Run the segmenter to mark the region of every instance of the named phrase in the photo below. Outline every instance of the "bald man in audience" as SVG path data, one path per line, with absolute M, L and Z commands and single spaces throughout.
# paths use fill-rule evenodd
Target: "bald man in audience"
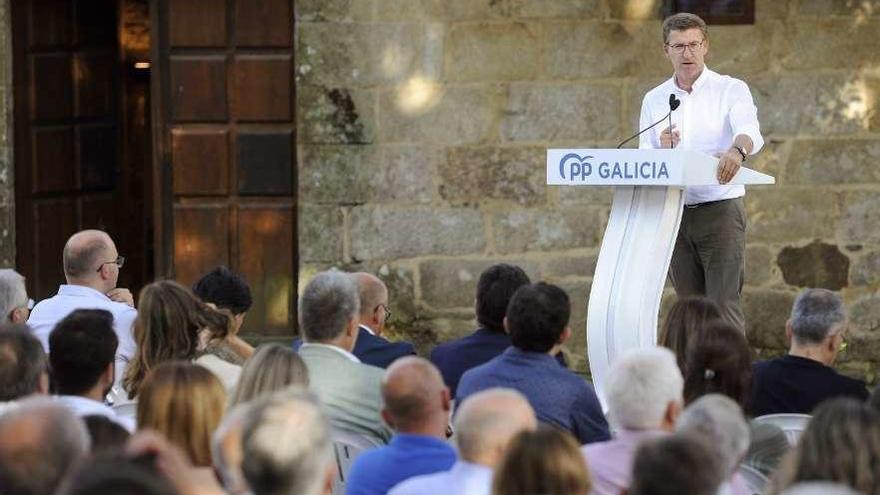
M 54 493 L 64 476 L 87 454 L 90 441 L 84 423 L 63 405 L 49 398 L 38 397 L 24 400 L 16 409 L 0 416 L 0 492 L 4 495 L 44 495 Z
M 389 293 L 387 287 L 377 276 L 364 272 L 357 272 L 350 275 L 357 286 L 360 303 L 359 323 L 357 339 L 352 353 L 363 363 L 382 368 L 386 368 L 394 361 L 402 357 L 417 354 L 412 344 L 405 342 L 391 342 L 382 336 L 388 319 L 391 315 L 389 303 Z M 302 344 L 302 339 L 296 339 L 293 344 L 294 350 L 298 350 Z
M 449 471 L 415 477 L 401 483 L 390 491 L 388 495 L 435 495 L 441 493 L 453 493 L 461 495 L 490 495 L 493 473 L 501 461 L 511 439 L 520 432 L 526 430 L 531 431 L 537 429 L 537 418 L 526 397 L 512 389 L 494 388 L 474 394 L 464 401 L 455 418 L 455 438 L 460 458 Z
M 75 234 L 68 239 L 63 251 L 63 269 L 67 284 L 61 285 L 56 295 L 37 304 L 33 309 L 27 322 L 43 345 L 45 352 L 49 351 L 48 336 L 57 323 L 76 309 L 105 309 L 113 315 L 115 332 L 119 342 L 116 356 L 115 375 L 117 382 L 123 378 L 126 363 L 131 359 L 136 350 L 132 326 L 137 315 L 132 294 L 128 289 L 117 287 L 119 273 L 125 258 L 120 256 L 113 241 L 107 233 L 97 230 L 85 230 Z
M 383 495 L 400 482 L 416 476 L 450 470 L 456 459 L 455 451 L 445 440 L 451 404 L 449 391 L 436 367 L 427 360 L 417 357 L 405 357 L 393 362 L 383 377 L 381 390 L 384 401 L 383 418 L 396 432 L 389 445 L 364 452 L 355 460 L 346 483 L 346 494 L 351 495 Z

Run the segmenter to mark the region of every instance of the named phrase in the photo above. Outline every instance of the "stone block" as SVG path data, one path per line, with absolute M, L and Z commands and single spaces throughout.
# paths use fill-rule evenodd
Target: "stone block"
M 756 19 L 756 24 L 761 25 L 765 20 L 786 19 L 789 15 L 789 4 L 796 0 L 756 0 L 756 12 L 760 13 Z
M 399 82 L 428 67 L 440 67 L 442 63 L 442 53 L 427 49 L 436 41 L 430 34 L 434 32 L 424 26 L 411 23 L 300 23 L 297 27 L 297 83 L 329 87 L 359 87 Z
M 389 303 L 392 314 L 389 324 L 396 329 L 404 328 L 419 317 L 419 312 L 417 307 L 414 270 L 409 264 L 392 262 L 388 263 L 367 261 L 359 261 L 345 264 L 340 267 L 348 272 L 366 272 L 377 276 L 387 287 L 389 294 Z
M 771 267 L 773 264 L 773 254 L 771 250 L 768 246 L 751 244 L 746 246 L 745 275 L 745 284 L 751 286 L 758 286 L 763 285 L 770 281 L 771 277 Z
M 389 260 L 435 254 L 458 255 L 483 252 L 486 246 L 483 216 L 479 211 L 467 208 L 456 208 L 438 209 L 418 206 L 409 208 L 374 206 L 353 207 L 350 216 L 351 222 L 352 258 L 359 260 Z
M 614 187 L 561 187 L 555 189 L 558 202 L 562 205 L 566 205 L 585 204 L 599 206 L 603 206 L 610 209 L 613 199 Z
M 534 84 L 517 83 L 511 84 L 508 107 L 501 125 L 501 135 L 505 141 L 524 142 L 551 142 L 565 140 L 614 140 L 621 134 L 619 121 L 621 100 L 620 90 L 617 86 L 606 84 Z
M 509 0 L 510 6 L 510 16 L 516 18 L 550 18 L 573 19 L 585 19 L 599 17 L 601 14 L 599 0 L 555 0 L 551 1 L 543 0 Z
M 746 166 L 753 169 L 770 175 L 776 178 L 777 184 L 789 183 L 786 173 L 786 164 L 791 162 L 790 158 L 793 149 L 801 145 L 801 141 L 790 140 L 766 139 L 762 149 L 755 155 L 749 157 L 748 162 Z
M 789 316 L 796 293 L 764 289 L 752 289 L 746 288 L 743 292 L 742 303 L 746 321 L 746 334 L 751 346 L 766 349 L 788 349 L 788 344 L 785 332 L 785 324 Z
M 497 19 L 510 17 L 512 0 L 479 1 L 469 0 L 379 0 L 377 7 L 377 19 L 381 21 L 419 21 L 430 20 L 459 21 Z
M 837 73 L 807 73 L 797 74 L 756 76 L 748 81 L 757 106 L 764 138 L 804 135 L 833 135 L 857 133 L 867 128 L 870 105 L 864 81 L 853 75 Z
M 540 26 L 536 24 L 527 24 L 519 22 L 497 23 L 461 24 L 453 26 L 447 35 L 447 48 L 444 73 L 446 81 L 496 81 L 534 79 L 539 74 L 540 44 Z
M 880 159 L 880 141 L 873 139 L 846 139 L 842 140 L 820 140 L 798 141 L 793 147 L 786 171 L 786 182 L 812 184 L 823 186 L 830 184 L 853 184 L 880 183 L 880 167 L 876 167 Z
M 350 90 L 342 88 L 328 88 L 320 86 L 301 85 L 297 89 L 297 116 L 298 142 L 305 144 L 361 144 L 375 142 L 375 92 L 367 90 Z
M 298 232 L 299 254 L 299 262 L 338 261 L 343 258 L 343 212 L 341 208 L 333 206 L 325 206 L 304 204 L 299 206 Z
M 776 186 L 769 188 L 753 188 L 746 194 L 745 201 L 748 216 L 747 239 L 750 242 L 783 243 L 796 243 L 801 240 L 811 240 L 819 238 L 833 238 L 838 217 L 836 194 L 832 192 L 820 195 L 813 189 L 796 189 Z
M 437 163 L 441 155 L 435 149 L 406 146 L 375 147 L 371 146 L 301 146 L 298 174 L 300 199 L 309 203 L 329 203 L 346 204 L 395 202 L 430 203 L 433 195 L 433 177 Z
M 458 203 L 465 202 L 477 203 L 487 200 L 506 200 L 525 205 L 534 205 L 545 201 L 547 188 L 545 184 L 544 161 L 545 149 L 537 147 L 494 147 L 490 148 L 453 148 L 448 151 L 446 161 L 440 163 L 437 176 L 440 182 L 439 192 L 442 199 Z
M 644 23 L 613 23 L 589 21 L 561 21 L 548 23 L 544 27 L 545 77 L 555 80 L 635 76 L 641 77 L 671 75 L 671 65 L 662 52 L 662 42 L 659 26 L 656 22 Z
M 661 21 L 662 17 L 661 15 L 663 6 L 661 0 L 642 0 L 638 1 L 617 2 L 613 1 L 607 3 L 609 11 L 610 18 L 615 20 L 642 21 L 650 20 Z M 658 40 L 661 36 L 660 31 L 660 22 L 654 22 Z
M 835 291 L 847 286 L 847 282 L 850 263 L 849 259 L 837 246 L 818 241 L 814 241 L 808 245 L 800 247 L 786 246 L 779 252 L 777 263 L 780 268 L 785 282 L 790 285 L 803 288 L 823 288 Z
M 791 0 L 794 12 L 796 16 L 817 16 L 821 17 L 830 16 L 845 16 L 863 20 L 872 16 L 876 16 L 880 15 L 880 0 Z
M 556 254 L 552 255 L 541 263 L 541 279 L 551 282 L 572 277 L 588 277 L 592 278 L 595 272 L 598 256 L 598 251 L 591 254 L 580 255 Z
M 751 25 L 710 26 L 710 48 L 707 56 L 709 65 L 714 71 L 734 77 L 743 79 L 748 83 L 748 78 L 742 78 L 741 74 L 753 74 L 766 71 L 771 67 L 771 63 L 774 59 L 775 48 L 783 43 L 783 23 L 776 21 L 769 21 Z M 758 14 L 763 18 L 763 11 Z
M 603 232 L 601 215 L 605 214 L 606 209 L 594 207 L 572 207 L 549 211 L 545 210 L 522 210 L 500 213 L 493 216 L 492 225 L 495 242 L 495 250 L 500 253 L 541 252 L 581 248 L 595 249 L 599 247 Z
M 849 325 L 850 332 L 848 338 L 849 343 L 846 352 L 853 359 L 869 359 L 876 360 L 880 349 L 880 295 L 872 294 L 861 298 L 847 305 L 849 309 L 850 320 Z
M 876 19 L 862 22 L 854 22 L 850 19 L 820 19 L 804 21 L 791 22 L 786 25 L 786 33 L 781 44 L 788 50 L 781 60 L 783 67 L 794 70 L 841 69 L 852 70 L 876 67 L 880 60 L 880 53 L 876 48 L 880 43 L 880 20 Z M 828 35 L 817 35 L 817 33 L 828 33 Z
M 847 244 L 873 244 L 880 243 L 880 197 L 875 191 L 855 191 L 844 193 L 844 204 L 838 229 L 839 240 Z
M 521 267 L 533 281 L 537 281 L 539 272 L 538 265 L 534 262 L 523 260 L 478 260 L 445 259 L 441 260 L 429 260 L 419 263 L 419 275 L 422 301 L 433 308 L 467 308 L 473 311 L 477 283 L 483 271 L 497 262 L 509 263 Z
M 572 335 L 565 345 L 569 368 L 573 371 L 583 374 L 589 372 L 589 366 L 587 356 L 586 315 L 589 300 L 590 280 L 585 280 L 580 282 L 566 282 L 558 285 L 569 295 L 571 307 L 571 316 L 568 324 L 572 331 Z
M 875 133 L 880 131 L 880 111 L 876 103 L 867 108 L 867 117 L 869 130 Z M 864 80 L 865 90 L 867 94 L 872 95 L 876 98 L 876 95 L 880 95 L 880 78 L 874 77 L 866 77 Z
M 376 0 L 298 0 L 294 5 L 297 23 L 314 22 L 339 22 L 368 21 L 372 18 L 372 14 Z
M 16 247 L 15 214 L 13 206 L 0 206 L 0 267 L 7 268 L 16 268 Z
M 855 258 L 851 266 L 850 275 L 850 284 L 857 287 L 862 286 L 876 287 L 880 285 L 880 252 L 876 251 L 871 251 L 862 254 Z
M 400 87 L 383 91 L 380 96 L 380 109 L 379 113 L 380 137 L 383 142 L 434 143 L 452 146 L 482 142 L 488 140 L 500 117 L 504 94 L 498 86 L 481 85 L 477 86 L 436 88 L 437 94 L 431 98 L 433 103 L 419 109 L 411 109 L 407 102 L 402 100 L 404 94 Z

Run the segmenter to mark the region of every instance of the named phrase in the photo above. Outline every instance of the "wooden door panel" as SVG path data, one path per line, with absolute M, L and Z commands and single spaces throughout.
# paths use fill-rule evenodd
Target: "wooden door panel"
M 117 130 L 114 125 L 101 124 L 97 125 L 83 125 L 78 128 L 78 146 L 80 170 L 81 189 L 85 191 L 99 191 L 112 192 L 116 186 L 118 174 L 117 169 Z
M 185 285 L 190 286 L 202 275 L 219 265 L 229 265 L 229 248 L 230 244 L 228 207 L 224 205 L 216 206 L 176 206 L 174 213 L 175 240 L 174 249 L 175 278 Z
M 172 137 L 173 193 L 179 195 L 201 196 L 206 195 L 227 195 L 229 182 L 228 129 L 192 130 L 177 128 L 171 131 Z
M 51 53 L 45 54 L 33 55 L 31 59 L 31 70 L 33 81 L 30 91 L 32 96 L 31 107 L 31 118 L 37 121 L 70 119 L 73 113 L 71 53 Z
M 75 0 L 76 26 L 76 44 L 82 47 L 94 46 L 99 47 L 113 46 L 116 42 L 118 29 L 116 23 L 117 0 Z
M 66 0 L 32 0 L 27 13 L 29 22 L 29 34 L 27 38 L 31 46 L 35 48 L 43 48 L 53 46 L 65 46 L 71 43 L 73 36 L 73 30 L 69 20 L 72 8 L 71 3 Z
M 237 136 L 238 186 L 239 195 L 288 196 L 293 195 L 293 134 L 290 130 L 274 132 L 242 132 Z
M 113 77 L 116 62 L 112 53 L 93 53 L 89 54 L 77 54 L 73 60 L 74 81 L 76 98 L 75 103 L 75 116 L 79 118 L 100 117 L 110 117 L 115 114 L 115 104 L 116 98 Z
M 185 1 L 171 1 L 168 5 L 169 10 L 168 17 L 170 46 L 177 47 L 225 47 L 227 39 L 226 0 L 189 0 Z
M 238 47 L 289 47 L 291 43 L 291 25 L 293 17 L 291 0 L 235 0 L 235 14 L 236 26 L 235 39 Z
M 41 261 L 35 264 L 31 273 L 24 273 L 32 285 L 31 292 L 37 297 L 42 297 L 56 292 L 59 284 L 63 282 L 63 278 L 61 258 L 61 250 L 69 237 L 78 230 L 78 215 L 77 201 L 71 197 L 53 200 L 44 200 L 36 204 L 32 210 L 32 225 L 39 227 L 33 229 L 35 251 L 36 259 Z
M 240 271 L 251 286 L 254 304 L 245 322 L 244 331 L 261 332 L 271 335 L 284 335 L 294 325 L 292 305 L 295 298 L 294 289 L 296 283 L 292 276 L 294 272 L 293 259 L 289 250 L 293 245 L 294 234 L 293 227 L 294 210 L 292 206 L 242 206 L 239 211 L 238 259 L 237 264 Z
M 35 194 L 44 193 L 70 192 L 76 190 L 75 131 L 73 126 L 49 127 L 34 129 L 32 139 L 33 147 L 31 155 L 33 160 L 31 169 L 32 185 L 30 192 Z
M 227 106 L 226 79 L 226 61 L 225 56 L 215 55 L 213 56 L 171 56 L 170 68 L 172 98 L 173 120 L 177 122 L 219 122 L 226 121 L 228 117 Z
M 263 121 L 291 121 L 291 97 L 292 87 L 290 78 L 291 68 L 291 59 L 289 55 L 273 56 L 253 55 L 236 56 L 234 68 L 235 72 L 234 96 L 236 117 L 240 121 L 258 122 Z

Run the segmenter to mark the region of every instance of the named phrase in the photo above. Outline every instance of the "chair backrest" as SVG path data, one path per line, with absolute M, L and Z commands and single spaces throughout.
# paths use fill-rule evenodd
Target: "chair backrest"
M 801 434 L 809 423 L 811 416 L 806 414 L 786 413 L 780 414 L 773 414 L 761 416 L 753 419 L 753 421 L 773 424 L 781 428 L 785 434 L 791 446 L 796 445 Z
M 739 475 L 745 483 L 750 495 L 758 495 L 762 494 L 767 483 L 768 479 L 765 475 L 756 469 L 745 464 L 741 464 L 738 469 L 738 473 Z
M 337 468 L 333 488 L 333 495 L 340 495 L 345 493 L 345 489 L 347 474 L 356 457 L 366 450 L 380 446 L 375 440 L 367 436 L 345 430 L 335 429 L 332 434 L 333 445 Z

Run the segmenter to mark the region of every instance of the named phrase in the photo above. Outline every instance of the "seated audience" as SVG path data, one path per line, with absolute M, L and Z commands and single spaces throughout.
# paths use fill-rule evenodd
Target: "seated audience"
M 537 424 L 534 412 L 525 397 L 515 391 L 508 389 L 494 388 L 472 395 L 462 405 L 455 419 L 455 440 L 459 458 L 450 470 L 428 475 L 417 476 L 399 484 L 390 491 L 388 495 L 435 495 L 439 493 L 452 493 L 464 495 L 487 495 L 491 493 L 493 471 L 501 462 L 512 438 L 520 432 L 536 430 Z
M 778 494 L 793 484 L 806 481 L 826 481 L 844 484 L 862 494 L 880 494 L 880 416 L 868 406 L 849 398 L 837 398 L 825 402 L 817 407 L 810 422 L 801 436 L 797 445 L 771 480 L 771 487 L 764 492 L 773 495 Z
M 360 272 L 350 274 L 358 288 L 360 308 L 358 336 L 352 353 L 363 363 L 386 369 L 395 360 L 401 357 L 416 354 L 412 344 L 405 342 L 391 342 L 382 337 L 387 321 L 391 314 L 389 307 L 389 294 L 386 286 L 379 278 L 367 273 Z M 296 339 L 293 346 L 297 351 L 302 345 L 302 340 Z
M 25 325 L 0 325 L 0 415 L 16 406 L 18 401 L 30 395 L 44 395 L 49 393 L 49 380 L 46 355 L 41 344 Z
M 426 359 L 415 357 L 404 357 L 391 364 L 383 377 L 381 390 L 384 403 L 382 415 L 385 420 L 396 432 L 388 445 L 365 451 L 356 458 L 348 474 L 346 485 L 346 495 L 383 495 L 400 482 L 415 476 L 449 470 L 455 462 L 455 451 L 446 443 L 446 434 L 451 406 L 449 393 L 438 370 Z
M 754 417 L 777 413 L 795 413 L 810 414 L 819 403 L 832 397 L 849 397 L 863 401 L 869 396 L 864 382 L 838 374 L 832 366 L 845 341 L 847 322 L 847 316 L 842 300 L 837 294 L 825 289 L 806 289 L 795 300 L 785 331 L 790 343 L 789 353 L 783 357 L 755 363 L 753 367 L 753 384 L 749 407 L 750 412 Z
M 553 357 L 572 333 L 568 325 L 571 304 L 567 295 L 561 288 L 545 283 L 537 283 L 521 287 L 512 297 L 506 313 L 505 324 L 511 338 L 512 346 L 485 364 L 467 371 L 462 377 L 458 390 L 458 401 L 464 400 L 471 394 L 493 387 L 513 388 L 527 397 L 539 420 L 573 433 L 580 442 L 587 443 L 610 439 L 607 423 L 592 385 L 581 377 L 559 365 Z
M 302 358 L 295 351 L 279 344 L 267 344 L 259 347 L 252 357 L 248 359 L 243 368 L 239 381 L 230 401 L 230 407 L 248 402 L 265 395 L 270 395 L 275 392 L 291 385 L 299 385 L 307 387 L 309 383 L 307 368 Z
M 13 269 L 0 269 L 0 309 L 3 319 L 0 324 L 25 324 L 34 305 L 34 301 L 28 297 L 25 285 L 25 278 Z
M 121 381 L 127 362 L 135 356 L 136 348 L 133 333 L 133 323 L 137 315 L 132 295 L 128 289 L 116 287 L 120 271 L 124 262 L 124 257 L 120 256 L 112 239 L 104 232 L 97 230 L 84 230 L 71 236 L 65 244 L 62 255 L 63 269 L 67 284 L 60 286 L 57 295 L 38 303 L 33 309 L 28 319 L 28 324 L 44 346 L 44 351 L 49 352 L 48 337 L 58 322 L 75 309 L 105 309 L 113 314 L 115 331 L 119 342 L 117 351 L 115 376 Z
M 87 429 L 90 439 L 90 454 L 93 455 L 122 450 L 131 435 L 130 431 L 115 421 L 103 415 L 87 415 L 81 417 Z
M 129 458 L 114 451 L 90 458 L 78 468 L 63 484 L 58 495 L 96 495 L 100 494 L 115 495 L 196 495 L 190 494 L 178 493 L 170 481 L 164 478 L 149 457 Z
M 308 369 L 310 389 L 318 395 L 332 424 L 336 428 L 368 436 L 378 443 L 386 443 L 391 436 L 391 431 L 383 422 L 381 415 L 382 402 L 380 392 L 383 369 L 361 363 L 351 352 L 358 336 L 359 299 L 356 286 L 349 275 L 334 271 L 327 271 L 318 274 L 307 284 L 300 297 L 298 313 L 300 328 L 305 340 L 299 352 Z
M 207 467 L 211 466 L 211 455 L 210 446 L 211 438 L 220 421 L 226 406 L 226 395 L 220 381 L 211 373 L 202 367 L 181 361 L 169 361 L 159 365 L 148 374 L 141 387 L 137 410 L 138 429 L 151 429 L 160 433 L 186 453 L 190 461 L 197 466 Z
M 633 458 L 637 447 L 643 440 L 661 435 L 674 429 L 676 420 L 682 408 L 683 379 L 675 361 L 675 356 L 667 349 L 659 347 L 631 350 L 618 357 L 612 366 L 606 387 L 608 412 L 617 432 L 612 440 L 585 445 L 582 450 L 593 479 L 593 495 L 618 495 L 630 485 Z
M 739 405 L 729 398 L 719 394 L 708 394 L 691 403 L 683 412 L 679 418 L 676 427 L 677 432 L 684 435 L 702 439 L 714 447 L 713 452 L 725 478 L 725 484 L 731 495 L 751 495 L 745 481 L 738 475 L 738 468 L 749 447 L 749 428 Z
M 630 487 L 625 493 L 629 495 L 717 495 L 725 477 L 717 456 L 712 455 L 712 449 L 703 441 L 697 438 L 676 434 L 646 440 L 638 447 L 633 464 L 632 481 Z
M 134 419 L 117 415 L 115 411 L 103 402 L 115 382 L 115 360 L 118 342 L 113 327 L 113 316 L 110 312 L 100 309 L 76 309 L 59 322 L 49 336 L 50 362 L 58 399 L 80 417 L 90 415 L 101 415 L 119 423 L 130 432 L 134 430 L 135 424 Z
M 212 436 L 211 451 L 214 469 L 224 488 L 229 495 L 246 495 L 250 491 L 244 478 L 241 466 L 243 460 L 242 441 L 242 435 L 245 421 L 250 411 L 250 402 L 231 407 L 226 413 Z M 267 397 L 273 394 L 267 394 L 255 399 Z
M 718 320 L 710 324 L 691 344 L 687 355 L 684 393 L 686 406 L 707 394 L 720 394 L 729 397 L 743 409 L 749 396 L 749 389 L 751 382 L 751 350 L 742 332 L 735 326 L 723 320 Z M 750 421 L 750 444 L 745 463 L 766 474 L 773 472 L 790 447 L 783 431 L 777 426 L 770 424 Z
M 52 495 L 66 474 L 87 454 L 89 447 L 89 438 L 83 422 L 64 406 L 48 398 L 30 398 L 22 401 L 16 409 L 0 416 L 0 492 L 4 495 Z
M 705 330 L 708 324 L 721 318 L 721 312 L 717 304 L 710 299 L 702 296 L 686 296 L 677 299 L 669 311 L 665 319 L 658 338 L 658 344 L 671 350 L 675 355 L 681 373 L 685 374 L 685 361 L 689 342 L 693 340 L 701 332 Z
M 233 318 L 229 333 L 226 339 L 209 342 L 209 351 L 234 364 L 243 365 L 245 360 L 253 354 L 254 348 L 238 336 L 246 315 L 253 302 L 251 291 L 246 281 L 239 275 L 234 273 L 224 266 L 220 266 L 204 276 L 195 283 L 192 288 L 193 293 L 204 302 L 210 304 L 219 309 L 229 311 Z
M 859 493 L 846 486 L 837 483 L 823 482 L 803 482 L 791 486 L 781 493 L 781 495 L 859 495 Z
M 174 360 L 192 361 L 208 369 L 220 379 L 229 394 L 233 391 L 241 373 L 241 368 L 212 355 L 203 353 L 207 342 L 228 336 L 230 321 L 229 316 L 210 307 L 196 298 L 191 292 L 176 282 L 165 280 L 151 283 L 140 291 L 140 309 L 135 324 L 135 338 L 137 345 L 137 352 L 127 367 L 123 384 L 130 400 L 138 396 L 140 387 L 147 374 L 161 363 Z
M 534 431 L 522 431 L 512 439 L 506 453 L 494 475 L 491 494 L 496 495 L 587 495 L 592 487 L 589 471 L 579 455 L 578 444 L 572 436 L 555 428 L 544 426 Z
M 243 457 L 242 468 L 246 481 L 255 495 L 331 495 L 336 468 L 330 434 L 330 427 L 316 398 L 301 391 L 286 391 L 257 400 L 252 410 L 246 417 L 242 435 Z

